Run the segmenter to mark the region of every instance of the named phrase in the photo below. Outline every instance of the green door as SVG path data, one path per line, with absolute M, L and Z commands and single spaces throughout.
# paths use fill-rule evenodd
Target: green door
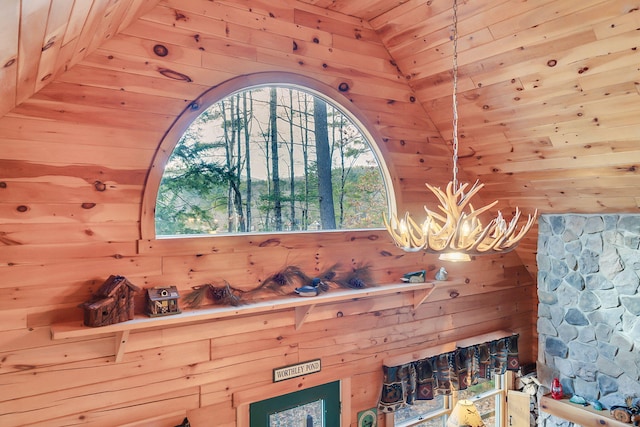
M 340 381 L 334 382 L 261 401 L 250 404 L 250 427 L 340 427 Z

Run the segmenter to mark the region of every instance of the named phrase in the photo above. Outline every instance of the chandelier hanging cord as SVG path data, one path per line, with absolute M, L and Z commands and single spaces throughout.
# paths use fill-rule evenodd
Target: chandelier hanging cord
M 520 241 L 533 225 L 537 216 L 537 210 L 529 216 L 518 232 L 518 225 L 521 214 L 519 208 L 515 207 L 515 214 L 508 223 L 500 212 L 485 227 L 479 217 L 497 205 L 497 200 L 478 209 L 471 206 L 471 199 L 484 185 L 477 180 L 465 194 L 469 183 L 460 184 L 458 180 L 459 141 L 458 134 L 458 108 L 457 101 L 458 79 L 458 7 L 457 0 L 453 0 L 453 32 L 452 36 L 453 46 L 453 94 L 452 99 L 453 121 L 453 177 L 444 191 L 427 183 L 427 187 L 436 197 L 440 203 L 438 207 L 440 213 L 424 207 L 427 217 L 421 224 L 415 222 L 407 212 L 401 220 L 394 213 L 388 218 L 383 214 L 384 224 L 396 245 L 407 252 L 415 252 L 421 250 L 431 253 L 439 253 L 441 259 L 452 261 L 457 260 L 471 260 L 470 255 L 505 253 L 515 249 Z
M 457 52 L 458 48 L 458 13 L 457 0 L 453 0 L 453 65 L 452 71 L 453 75 L 453 94 L 452 96 L 453 112 L 453 188 L 454 192 L 457 192 L 459 188 L 458 177 L 457 179 L 458 171 L 458 120 L 457 97 L 458 75 L 458 56 Z

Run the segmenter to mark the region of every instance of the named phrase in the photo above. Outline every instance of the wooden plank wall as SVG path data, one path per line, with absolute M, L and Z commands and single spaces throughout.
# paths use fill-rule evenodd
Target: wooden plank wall
M 509 213 L 517 206 L 525 212 L 558 213 L 638 212 L 639 203 L 636 190 L 640 182 L 637 171 L 640 124 L 636 118 L 640 113 L 640 75 L 638 42 L 639 2 L 635 0 L 531 1 L 486 0 L 477 2 L 458 2 L 459 35 L 458 44 L 458 102 L 460 145 L 460 169 L 486 185 L 481 194 L 488 200 L 499 200 L 494 208 Z M 453 46 L 451 42 L 453 17 L 452 2 L 405 1 L 385 13 L 371 17 L 370 21 L 401 70 L 411 78 L 408 82 L 444 137 L 452 132 L 451 102 Z M 533 232 L 524 238 L 517 252 L 531 273 L 536 274 L 537 233 Z M 336 0 L 328 8 L 345 11 L 362 5 L 362 1 Z M 405 182 L 405 198 L 422 189 L 422 180 Z M 321 0 L 303 0 L 311 3 L 328 5 Z M 372 11 L 376 3 L 367 2 Z
M 114 364 L 115 345 L 113 335 L 51 341 L 50 325 L 82 317 L 78 308 L 110 274 L 123 274 L 139 287 L 174 284 L 185 294 L 193 285 L 223 279 L 249 287 L 286 264 L 297 264 L 309 272 L 341 261 L 349 264 L 370 263 L 376 283 L 394 283 L 403 272 L 438 266 L 434 256 L 400 253 L 382 231 L 282 235 L 266 244 L 259 238 L 153 241 L 141 240 L 141 208 L 146 178 L 161 138 L 188 103 L 209 88 L 238 75 L 267 71 L 296 72 L 334 88 L 343 81 L 350 85 L 346 95 L 375 135 L 396 182 L 428 175 L 430 180 L 448 181 L 448 151 L 401 77 L 374 32 L 359 20 L 296 2 L 167 0 L 0 119 L 0 300 L 0 426 L 115 425 L 174 426 L 187 414 L 194 426 L 235 426 L 234 395 L 271 388 L 272 368 L 319 357 L 323 360 L 323 372 L 282 385 L 284 391 L 301 383 L 351 379 L 351 426 L 358 411 L 376 406 L 383 358 L 498 329 L 512 329 L 520 333 L 522 361 L 535 361 L 536 288 L 516 254 L 483 258 L 464 265 L 449 266 L 452 282 L 439 287 L 416 312 L 407 294 L 327 305 L 315 310 L 300 330 L 295 330 L 291 313 L 278 311 L 206 323 L 132 332 L 123 362 Z M 423 202 L 396 194 L 402 207 L 417 210 Z M 161 58 L 152 52 L 156 43 L 169 47 L 169 55 Z M 189 81 L 175 79 L 179 75 L 189 76 Z

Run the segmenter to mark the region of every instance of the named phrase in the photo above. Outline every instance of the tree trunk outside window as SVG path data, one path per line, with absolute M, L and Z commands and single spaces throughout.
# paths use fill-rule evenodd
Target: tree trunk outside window
M 275 87 L 270 89 L 270 126 L 272 166 L 273 195 L 275 228 L 276 231 L 282 231 L 282 214 L 281 197 L 279 171 L 278 133 L 277 128 L 277 91 Z
M 315 133 L 318 176 L 318 185 L 319 203 L 321 226 L 323 230 L 331 230 L 336 229 L 335 212 L 334 208 L 331 169 L 331 158 L 328 133 L 327 118 L 327 107 L 325 102 L 316 97 L 314 99 L 314 119 Z

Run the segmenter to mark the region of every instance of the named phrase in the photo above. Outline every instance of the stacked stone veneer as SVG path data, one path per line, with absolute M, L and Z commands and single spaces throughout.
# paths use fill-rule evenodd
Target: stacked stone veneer
M 537 328 L 539 336 L 538 378 L 544 385 L 549 386 L 553 377 L 560 378 L 565 393 L 581 395 L 588 400 L 597 399 L 607 407 L 623 404 L 626 396 L 640 397 L 640 215 L 544 215 L 539 218 L 538 262 L 538 291 L 539 303 Z M 569 424 L 553 417 L 541 417 L 537 423 L 546 427 Z

